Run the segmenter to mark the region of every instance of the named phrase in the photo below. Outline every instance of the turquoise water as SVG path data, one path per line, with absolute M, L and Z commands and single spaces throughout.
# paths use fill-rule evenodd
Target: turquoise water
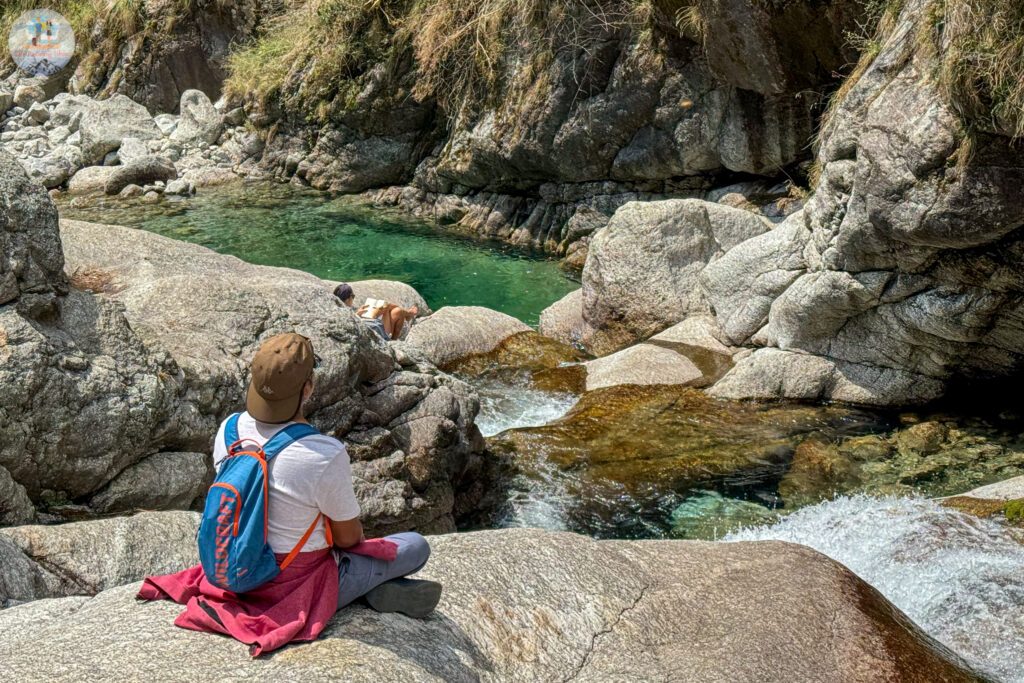
M 541 310 L 579 286 L 564 275 L 557 263 L 501 244 L 485 244 L 460 237 L 393 210 L 374 207 L 356 197 L 334 197 L 277 184 L 257 183 L 205 188 L 189 200 L 168 199 L 156 204 L 97 197 L 88 207 L 74 208 L 62 201 L 60 207 L 62 217 L 137 227 L 227 253 L 253 263 L 296 268 L 330 280 L 394 279 L 416 287 L 433 310 L 446 305 L 478 305 L 500 310 L 535 326 Z

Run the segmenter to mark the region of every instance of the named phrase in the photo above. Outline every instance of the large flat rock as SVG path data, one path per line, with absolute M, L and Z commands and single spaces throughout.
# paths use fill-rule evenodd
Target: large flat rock
M 509 315 L 480 306 L 446 306 L 414 325 L 405 340 L 408 345 L 416 349 L 431 362 L 442 367 L 474 355 L 489 353 L 511 336 L 532 329 L 524 323 Z
M 877 592 L 844 567 L 809 548 L 780 542 L 718 543 L 679 541 L 597 541 L 573 534 L 517 529 L 432 537 L 433 555 L 421 576 L 443 582 L 445 590 L 436 614 L 424 620 L 379 614 L 359 605 L 345 608 L 329 623 L 321 638 L 253 661 L 244 645 L 225 637 L 179 629 L 171 624 L 182 608 L 170 602 L 143 604 L 134 599 L 138 583 L 104 591 L 94 598 L 32 603 L 0 612 L 0 676 L 7 680 L 268 680 L 547 681 L 551 680 L 824 681 L 979 681 Z

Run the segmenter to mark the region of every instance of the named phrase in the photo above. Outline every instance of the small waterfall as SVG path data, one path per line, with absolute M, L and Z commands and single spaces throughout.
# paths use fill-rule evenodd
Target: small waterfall
M 562 417 L 576 402 L 578 397 L 572 394 L 543 391 L 527 386 L 511 384 L 493 379 L 469 380 L 479 394 L 481 402 L 481 409 L 476 422 L 483 436 L 492 436 L 508 429 L 541 426 Z
M 941 506 L 934 501 L 921 498 L 877 498 L 861 495 L 840 498 L 796 511 L 773 524 L 728 534 L 723 541 L 780 540 L 807 545 L 837 560 L 876 588 L 932 636 L 961 655 L 976 668 L 1005 681 L 1024 682 L 1024 534 L 996 521 L 976 518 Z

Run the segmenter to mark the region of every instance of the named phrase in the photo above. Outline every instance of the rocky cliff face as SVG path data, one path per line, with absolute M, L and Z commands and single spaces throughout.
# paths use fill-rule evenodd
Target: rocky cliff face
M 803 212 L 788 219 L 782 226 L 708 267 L 704 279 L 710 301 L 730 342 L 769 347 L 740 362 L 715 390 L 725 396 L 785 395 L 798 398 L 879 399 L 886 402 L 930 399 L 941 395 L 950 379 L 1002 376 L 1018 371 L 1024 350 L 1021 324 L 1024 302 L 1020 268 L 1024 155 L 1008 136 L 968 130 L 952 102 L 941 94 L 934 79 L 936 59 L 918 37 L 929 18 L 930 2 L 909 2 L 876 58 L 843 98 L 821 137 L 821 183 Z M 803 376 L 801 387 L 781 381 L 786 377 Z M 731 292 L 757 290 L 757 300 Z M 734 313 L 741 298 L 743 314 Z
M 989 132 L 958 115 L 955 102 L 941 90 L 936 75 L 945 56 L 932 41 L 943 44 L 942 26 L 932 26 L 932 3 L 910 2 L 884 33 L 880 50 L 841 96 L 821 136 L 819 185 L 805 208 L 771 229 L 757 230 L 716 254 L 705 251 L 691 236 L 706 234 L 709 216 L 713 233 L 731 225 L 721 207 L 699 202 L 685 211 L 666 202 L 623 207 L 593 238 L 585 267 L 576 341 L 603 355 L 690 316 L 714 315 L 713 338 L 738 351 L 736 366 L 710 390 L 716 395 L 733 398 L 789 398 L 894 405 L 927 401 L 944 395 L 951 381 L 985 379 L 1018 373 L 1023 349 L 1019 230 L 1024 224 L 1020 190 L 1024 175 L 1024 156 L 1011 135 Z M 548 331 L 558 337 L 572 326 L 549 314 Z M 675 237 L 664 236 L 666 226 L 679 221 Z
M 219 99 L 227 72 L 227 59 L 234 44 L 251 38 L 263 20 L 271 16 L 279 4 L 271 0 L 245 0 L 227 3 L 216 0 L 200 0 L 184 3 L 173 0 L 146 0 L 121 10 L 121 15 L 111 12 L 97 17 L 92 25 L 79 27 L 79 36 L 85 35 L 92 46 L 84 55 L 69 83 L 71 92 L 93 95 L 123 94 L 145 106 L 154 114 L 162 112 L 177 113 L 181 95 L 191 88 L 202 91 L 213 100 Z
M 316 187 L 352 192 L 388 185 L 409 185 L 373 194 L 374 199 L 428 214 L 466 230 L 564 254 L 569 244 L 566 223 L 582 204 L 608 213 L 629 200 L 701 193 L 719 179 L 737 174 L 775 175 L 805 157 L 818 110 L 838 68 L 855 57 L 843 47 L 842 32 L 854 27 L 861 4 L 852 2 L 813 3 L 766 3 L 759 0 L 739 0 L 729 3 L 690 3 L 700 16 L 699 29 L 680 22 L 688 2 L 617 2 L 555 3 L 542 11 L 533 5 L 481 7 L 459 18 L 468 27 L 437 47 L 425 36 L 444 20 L 446 2 L 422 16 L 410 3 L 392 2 L 382 9 L 389 18 L 361 19 L 389 23 L 388 63 L 364 62 L 345 92 L 316 103 L 299 75 L 314 76 L 321 67 L 314 56 L 296 62 L 279 95 L 248 105 L 256 123 L 277 132 L 263 159 L 285 179 L 294 175 Z M 461 45 L 463 35 L 477 34 L 481 46 Z M 315 108 L 321 124 L 309 125 Z
M 124 228 L 65 221 L 58 234 L 57 213 L 42 187 L 30 184 L 18 163 L 2 154 L 3 172 L 4 275 L 15 298 L 0 308 L 0 403 L 7 416 L 0 428 L 0 485 L 18 490 L 19 511 L 9 513 L 11 521 L 33 514 L 25 502 L 72 501 L 105 511 L 145 507 L 186 507 L 202 492 L 209 470 L 208 454 L 218 421 L 242 405 L 247 362 L 262 340 L 282 331 L 297 331 L 311 337 L 322 360 L 311 418 L 320 428 L 348 442 L 364 516 L 377 531 L 401 528 L 452 529 L 456 487 L 477 456 L 481 440 L 473 422 L 479 403 L 468 387 L 428 364 L 409 359 L 399 362 L 354 316 L 339 308 L 329 284 L 299 271 L 253 266 L 199 247 Z

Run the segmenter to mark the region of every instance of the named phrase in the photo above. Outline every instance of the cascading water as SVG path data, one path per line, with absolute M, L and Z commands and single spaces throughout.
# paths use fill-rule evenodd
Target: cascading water
M 796 511 L 773 524 L 728 534 L 723 541 L 780 540 L 807 545 L 837 560 L 876 588 L 932 636 L 962 656 L 979 670 L 1008 682 L 1024 682 L 1024 534 L 993 520 L 981 519 L 940 506 L 936 501 L 922 498 L 874 497 L 860 495 L 840 498 Z
M 509 429 L 531 427 L 543 425 L 562 417 L 576 402 L 578 397 L 572 394 L 543 391 L 531 387 L 503 382 L 499 380 L 488 379 L 470 380 L 480 397 L 481 407 L 476 422 L 485 438 Z

